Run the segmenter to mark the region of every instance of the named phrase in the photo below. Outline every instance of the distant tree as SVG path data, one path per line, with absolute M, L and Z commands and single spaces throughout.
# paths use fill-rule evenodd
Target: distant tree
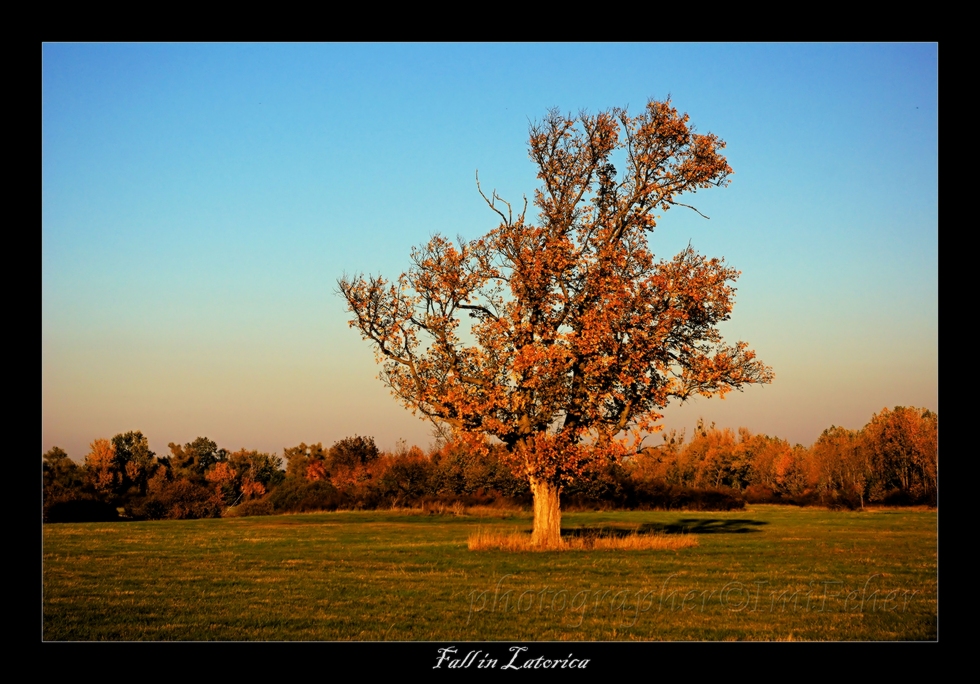
M 122 476 L 118 493 L 122 494 L 130 491 L 134 494 L 142 495 L 146 493 L 148 480 L 153 474 L 157 466 L 154 453 L 149 448 L 148 440 L 139 430 L 113 436 L 112 443 L 114 451 L 114 467 Z
M 671 475 L 675 472 L 686 437 L 684 430 L 671 429 L 661 434 L 662 443 L 645 447 L 638 453 L 630 456 L 627 460 L 627 469 L 633 479 L 640 481 L 656 481 L 680 483 L 678 479 L 672 479 Z
M 433 491 L 432 482 L 435 465 L 416 446 L 409 450 L 401 450 L 398 454 L 385 456 L 383 466 L 379 473 L 375 487 L 381 499 L 388 504 L 394 506 L 411 504 Z
M 204 437 L 198 437 L 197 439 L 182 446 L 172 442 L 168 444 L 171 454 L 167 459 L 170 466 L 175 472 L 176 477 L 189 479 L 198 483 L 204 482 L 206 472 L 219 462 L 227 460 L 227 450 L 219 449 L 214 441 Z
M 99 496 L 108 501 L 113 500 L 123 491 L 124 477 L 123 468 L 116 458 L 116 451 L 112 442 L 108 439 L 98 438 L 91 443 L 89 452 L 85 457 L 85 476 L 88 484 Z
M 308 445 L 302 443 L 295 447 L 284 448 L 283 455 L 287 464 L 285 476 L 289 479 L 299 478 L 313 481 L 326 479 L 328 474 L 328 453 L 320 443 Z
M 764 487 L 775 493 L 781 491 L 781 477 L 780 473 L 781 463 L 789 457 L 792 449 L 788 442 L 779 438 L 766 435 L 756 435 L 748 439 L 743 439 L 742 444 L 746 451 L 751 464 L 749 478 L 752 485 Z M 741 435 L 744 428 L 740 428 Z
M 816 483 L 825 502 L 830 503 L 842 502 L 852 508 L 858 505 L 863 508 L 869 487 L 870 471 L 866 449 L 859 433 L 836 426 L 831 426 L 822 433 L 810 450 L 811 466 L 817 479 Z
M 505 459 L 504 450 L 500 444 L 487 448 L 473 448 L 473 445 L 465 440 L 450 440 L 443 442 L 433 454 L 432 484 L 434 491 L 444 494 L 472 494 L 482 490 L 484 492 L 495 492 L 508 497 L 527 494 L 527 483 L 525 479 L 515 477 Z
M 233 505 L 241 499 L 240 484 L 240 478 L 228 461 L 222 461 L 217 464 L 208 471 L 205 476 L 207 481 L 218 495 L 224 505 Z
M 69 457 L 66 451 L 56 446 L 42 455 L 42 462 L 43 484 L 45 498 L 67 491 L 80 489 L 83 483 L 83 472 L 81 467 Z
M 224 503 L 222 493 L 215 488 L 209 486 L 204 478 L 190 477 L 191 471 L 187 469 L 176 470 L 165 467 L 158 467 L 148 482 L 146 496 L 132 497 L 125 508 L 129 517 L 136 519 L 190 519 L 219 517 Z
M 285 479 L 285 473 L 282 469 L 282 459 L 276 455 L 243 448 L 229 454 L 226 462 L 221 462 L 209 471 L 208 479 L 223 492 L 226 504 L 233 505 L 237 502 L 261 497 Z
M 811 477 L 810 458 L 810 450 L 799 444 L 795 444 L 790 451 L 780 454 L 775 463 L 776 479 L 780 492 L 793 497 L 805 495 L 812 482 L 816 481 Z
M 335 443 L 329 450 L 330 467 L 351 468 L 369 464 L 378 458 L 380 453 L 372 437 L 364 437 L 355 435 L 355 436 L 345 438 Z
M 693 481 L 688 485 L 701 488 L 715 488 L 723 486 L 739 488 L 743 469 L 747 472 L 747 466 L 736 460 L 737 452 L 737 444 L 734 432 L 730 429 L 717 429 L 713 423 L 708 427 L 704 426 L 703 421 L 699 420 L 692 438 L 685 447 L 683 459 L 694 469 Z
M 96 494 L 94 489 L 86 483 L 87 469 L 71 460 L 63 449 L 54 447 L 42 456 L 43 464 L 43 521 L 48 522 L 83 522 L 116 520 L 118 516 L 115 506 Z
M 926 409 L 898 406 L 891 410 L 884 408 L 862 429 L 864 442 L 868 451 L 875 481 L 876 496 L 883 497 L 894 491 L 899 500 L 920 501 L 935 503 L 937 494 L 938 458 L 938 415 Z

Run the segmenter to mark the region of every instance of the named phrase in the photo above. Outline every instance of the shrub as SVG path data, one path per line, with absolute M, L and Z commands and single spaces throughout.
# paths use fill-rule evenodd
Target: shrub
M 897 488 L 887 491 L 881 499 L 881 504 L 888 506 L 906 506 L 913 505 L 918 502 L 908 491 Z
M 109 503 L 87 495 L 78 495 L 70 498 L 61 498 L 45 501 L 43 512 L 43 520 L 47 523 L 80 522 L 106 522 L 118 520 L 119 516 L 117 509 Z
M 381 470 L 373 485 L 383 503 L 392 506 L 410 506 L 416 504 L 424 497 L 432 493 L 432 477 L 434 466 L 431 461 L 420 454 L 403 454 L 383 459 Z
M 175 480 L 152 483 L 150 492 L 147 496 L 135 499 L 126 506 L 126 514 L 135 519 L 191 519 L 220 517 L 223 505 L 222 497 L 214 490 L 186 479 L 180 478 Z
M 473 448 L 463 440 L 445 442 L 432 456 L 433 471 L 431 475 L 431 490 L 443 494 L 470 494 L 478 490 L 495 493 L 507 497 L 519 497 L 530 492 L 526 479 L 515 477 L 509 466 L 501 459 L 501 446 L 492 446 L 483 451 Z
M 764 485 L 750 485 L 743 490 L 742 494 L 747 503 L 758 504 L 782 503 L 783 501 L 780 495 L 771 488 Z
M 335 510 L 345 504 L 345 499 L 329 481 L 323 480 L 310 481 L 298 479 L 290 479 L 282 484 L 260 502 L 268 501 L 274 512 L 301 512 L 323 510 Z
M 614 465 L 588 471 L 574 483 L 564 489 L 561 494 L 562 506 L 570 510 L 579 509 L 614 509 L 621 508 L 630 509 L 635 508 L 637 502 L 635 488 L 636 483 L 630 478 L 628 472 L 620 466 Z
M 676 509 L 714 511 L 739 510 L 745 507 L 745 500 L 739 492 L 725 487 L 709 488 L 692 488 L 667 484 L 661 481 L 645 481 L 637 483 L 635 491 L 637 508 L 671 510 Z
M 240 517 L 263 516 L 273 515 L 275 511 L 269 496 L 261 499 L 245 501 L 236 506 L 227 508 L 223 514 L 227 517 Z

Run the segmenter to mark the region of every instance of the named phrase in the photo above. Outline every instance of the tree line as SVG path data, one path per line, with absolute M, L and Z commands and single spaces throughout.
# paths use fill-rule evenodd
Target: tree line
M 812 447 L 794 446 L 777 437 L 751 434 L 747 429 L 719 429 L 699 423 L 691 440 L 685 444 L 684 435 L 673 431 L 665 435 L 662 445 L 644 451 L 634 464 L 634 472 L 638 477 L 695 487 L 728 487 L 740 492 L 749 502 L 829 505 L 833 507 L 860 508 L 867 504 L 906 505 L 936 505 L 938 492 L 938 415 L 926 409 L 898 406 L 891 410 L 884 408 L 859 431 L 833 426 L 823 431 Z
M 532 500 L 527 480 L 512 473 L 503 445 L 450 439 L 441 441 L 427 451 L 402 444 L 393 452 L 381 452 L 371 437 L 349 436 L 326 448 L 320 443 L 284 448 L 282 456 L 248 449 L 228 451 L 204 436 L 183 445 L 169 443 L 169 455 L 156 456 L 141 431 L 132 431 L 107 439 L 95 439 L 81 464 L 57 446 L 43 454 L 43 512 L 45 521 L 115 520 L 121 516 L 132 519 L 181 519 L 321 510 L 405 507 L 437 511 L 476 505 L 527 506 Z M 690 437 L 675 430 L 664 433 L 661 443 L 616 461 L 592 464 L 582 478 L 562 491 L 563 504 L 578 507 L 732 509 L 751 503 L 782 503 L 856 509 L 871 504 L 902 505 L 937 504 L 938 415 L 930 410 L 901 406 L 877 412 L 863 429 L 854 431 L 832 425 L 808 448 L 743 428 L 736 431 L 699 423 Z

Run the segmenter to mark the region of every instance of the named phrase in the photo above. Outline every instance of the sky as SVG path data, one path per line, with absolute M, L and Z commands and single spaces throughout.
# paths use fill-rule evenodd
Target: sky
M 720 327 L 727 341 L 745 340 L 776 373 L 773 384 L 668 407 L 663 425 L 689 432 L 697 421 L 773 435 L 808 446 L 831 424 L 858 430 L 884 407 L 915 406 L 938 411 L 938 45 L 927 44 L 51 44 L 42 46 L 42 453 L 56 445 L 82 461 L 92 440 L 141 429 L 156 453 L 205 435 L 224 447 L 278 452 L 302 442 L 330 444 L 351 434 L 373 436 L 381 449 L 433 442 L 431 427 L 397 403 L 379 379 L 372 348 L 353 330 L 336 282 L 344 274 L 369 273 L 395 277 L 409 266 L 410 249 L 437 234 L 475 239 L 498 225 L 474 182 L 517 202 L 539 185 L 527 153 L 528 126 L 554 107 L 569 113 L 627 107 L 636 114 L 648 100 L 670 98 L 700 132 L 725 140 L 732 184 L 684 198 L 710 219 L 678 206 L 663 215 L 649 241 L 655 255 L 668 259 L 688 245 L 741 270 L 733 317 Z

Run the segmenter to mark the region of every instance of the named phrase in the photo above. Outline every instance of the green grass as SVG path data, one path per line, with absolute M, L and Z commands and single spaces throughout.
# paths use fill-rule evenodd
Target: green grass
M 937 512 L 916 510 L 842 512 L 774 506 L 753 506 L 735 513 L 651 512 L 565 513 L 563 531 L 590 528 L 638 528 L 642 531 L 698 534 L 699 546 L 675 551 L 516 553 L 467 550 L 467 537 L 479 529 L 507 532 L 530 529 L 528 515 L 506 519 L 418 515 L 395 512 L 348 512 L 237 519 L 44 525 L 44 639 L 49 640 L 785 640 L 927 640 L 936 638 L 937 589 Z

